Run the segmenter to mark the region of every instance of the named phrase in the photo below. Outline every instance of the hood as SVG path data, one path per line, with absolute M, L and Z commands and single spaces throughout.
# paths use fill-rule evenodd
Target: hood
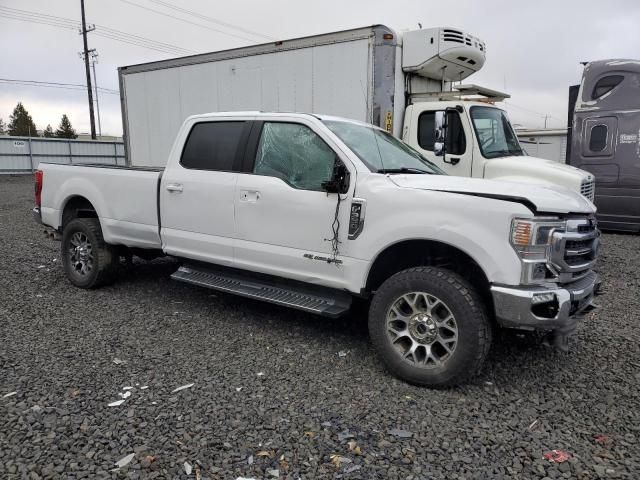
M 595 206 L 588 200 L 580 194 L 558 186 L 544 186 L 532 184 L 439 175 L 401 174 L 394 174 L 387 176 L 397 187 L 448 192 L 491 198 L 522 203 L 538 212 L 559 213 L 595 213 Z
M 508 156 L 485 161 L 484 179 L 516 181 L 522 183 L 534 183 L 548 186 L 559 185 L 575 191 L 580 192 L 581 185 L 583 180 L 593 180 L 593 174 L 569 165 L 549 160 L 527 156 Z

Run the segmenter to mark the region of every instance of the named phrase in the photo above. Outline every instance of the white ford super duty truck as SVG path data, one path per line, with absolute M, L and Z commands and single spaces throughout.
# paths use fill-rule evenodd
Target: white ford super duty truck
M 173 279 L 329 316 L 346 314 L 355 298 L 370 300 L 369 325 L 371 340 L 390 371 L 411 383 L 435 386 L 458 384 L 477 372 L 487 355 L 494 326 L 547 331 L 561 348 L 581 317 L 591 310 L 600 282 L 594 268 L 599 242 L 594 205 L 581 194 L 567 189 L 449 176 L 421 155 L 382 129 L 354 121 L 315 115 L 247 112 L 207 114 L 189 117 L 180 130 L 164 169 L 41 164 L 36 176 L 36 218 L 62 238 L 62 264 L 71 283 L 89 289 L 113 281 L 120 256 L 166 254 L 181 260 Z

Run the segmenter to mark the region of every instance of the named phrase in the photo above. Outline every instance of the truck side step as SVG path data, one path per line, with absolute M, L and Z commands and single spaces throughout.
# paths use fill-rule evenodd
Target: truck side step
M 322 287 L 315 287 L 311 288 L 298 282 L 287 282 L 264 275 L 257 274 L 253 275 L 235 270 L 212 269 L 198 266 L 185 265 L 180 267 L 171 277 L 172 279 L 208 288 L 298 309 L 334 318 L 338 317 L 347 312 L 351 305 L 351 297 L 348 293 L 337 290 L 333 290 Z

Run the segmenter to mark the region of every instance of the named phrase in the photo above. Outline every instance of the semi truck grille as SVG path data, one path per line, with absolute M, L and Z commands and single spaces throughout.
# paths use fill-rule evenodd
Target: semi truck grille
M 599 233 L 596 220 L 592 218 L 568 219 L 566 230 L 553 233 L 551 249 L 551 262 L 558 273 L 558 280 L 562 283 L 572 282 L 588 275 L 595 265 L 599 248 Z
M 595 187 L 595 182 L 592 178 L 592 180 L 584 180 L 582 181 L 580 193 L 591 201 L 593 202 L 594 201 Z

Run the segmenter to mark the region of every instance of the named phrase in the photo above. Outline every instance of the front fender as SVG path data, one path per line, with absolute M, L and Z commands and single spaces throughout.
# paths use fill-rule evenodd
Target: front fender
M 464 252 L 478 264 L 490 282 L 516 286 L 520 283 L 521 261 L 509 242 L 512 219 L 516 217 L 530 217 L 533 213 L 520 203 L 455 193 L 413 189 L 395 188 L 392 197 L 381 192 L 373 192 L 367 205 L 367 216 L 363 230 L 352 251 L 369 265 L 359 283 L 364 286 L 371 266 L 375 260 L 386 248 L 405 240 L 429 240 L 447 244 Z M 373 190 L 384 189 L 384 185 L 371 185 Z

